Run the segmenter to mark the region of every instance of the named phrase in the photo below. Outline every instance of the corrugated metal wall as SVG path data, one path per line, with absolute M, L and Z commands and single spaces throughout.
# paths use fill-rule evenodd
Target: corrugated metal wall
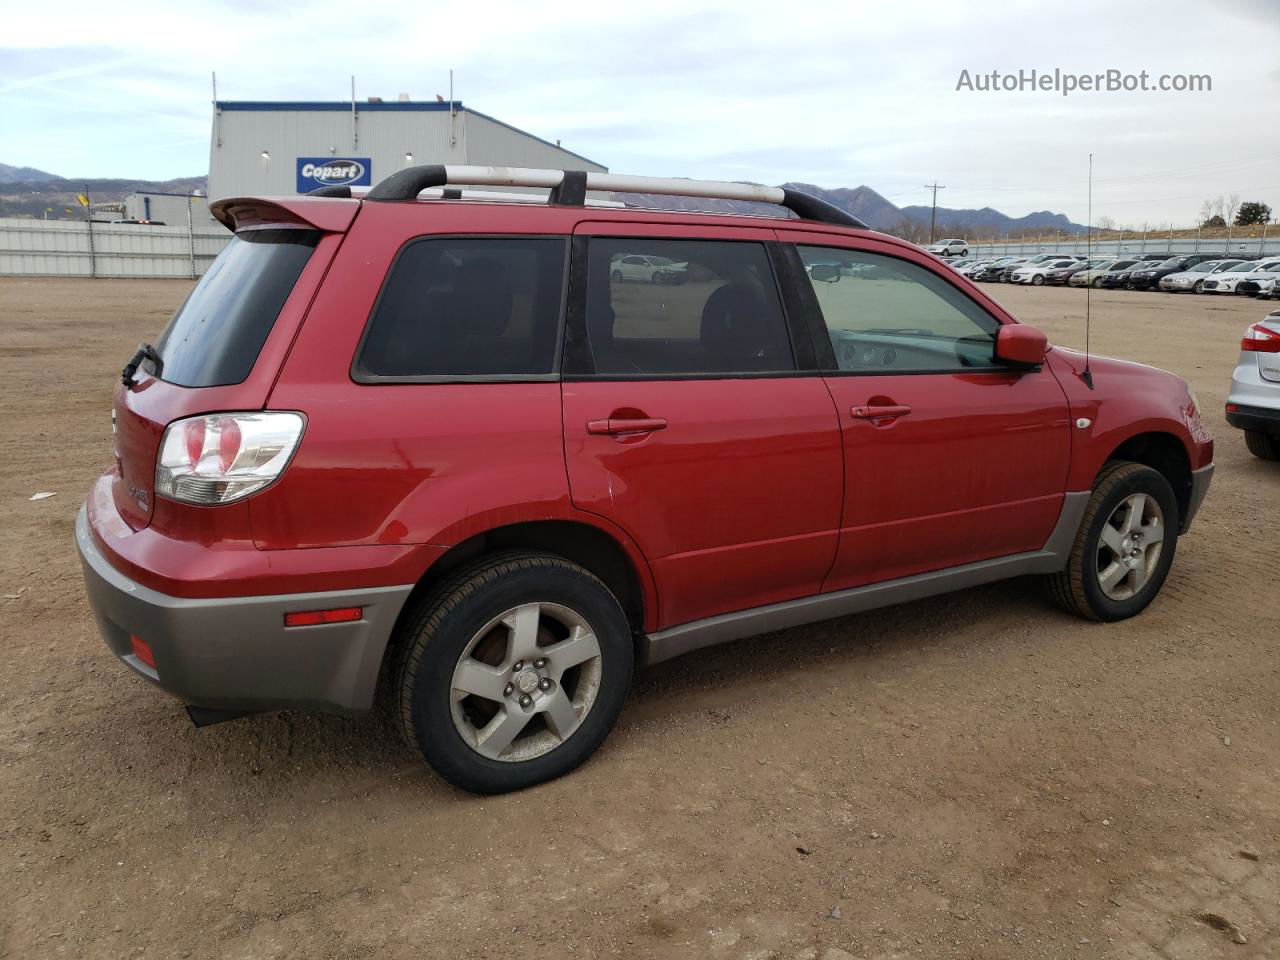
M 187 227 L 35 220 L 0 217 L 0 275 L 110 277 L 190 277 L 200 275 L 228 242 L 231 234 L 219 227 L 219 233 L 199 232 L 188 233 Z
M 125 200 L 125 218 L 130 219 L 157 221 L 167 225 L 187 227 L 189 202 L 191 221 L 197 231 L 216 232 L 222 228 L 209 212 L 207 198 L 200 196 L 189 196 L 173 194 L 141 192 L 129 195 Z
M 282 105 L 280 110 L 264 108 L 272 105 L 226 103 L 215 114 L 210 161 L 209 196 L 213 199 L 243 195 L 294 195 L 297 191 L 297 160 L 304 157 L 369 158 L 372 184 L 409 165 L 440 163 L 527 166 L 604 171 L 605 167 L 460 105 L 453 120 L 445 103 L 358 103 L 354 133 L 350 108 L 337 104 Z
M 484 115 L 468 110 L 465 114 L 466 122 L 466 163 L 481 165 L 497 165 L 606 172 L 608 168 L 587 160 Z

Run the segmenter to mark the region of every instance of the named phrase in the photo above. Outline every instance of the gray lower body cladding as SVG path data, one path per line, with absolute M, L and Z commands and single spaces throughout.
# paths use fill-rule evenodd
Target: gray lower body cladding
M 76 535 L 88 598 L 101 633 L 110 650 L 132 670 L 188 704 L 216 710 L 241 711 L 293 708 L 349 713 L 370 709 L 384 652 L 398 615 L 413 585 L 275 596 L 199 599 L 173 597 L 139 584 L 112 567 L 92 539 L 83 509 L 76 520 Z M 285 613 L 359 606 L 364 609 L 361 621 L 292 628 L 283 626 Z M 136 635 L 150 647 L 155 660 L 154 670 L 134 654 L 130 636 Z
M 1021 575 L 1053 573 L 1064 567 L 1092 492 L 1067 492 L 1056 526 L 1041 550 L 1006 556 L 839 591 L 830 592 L 682 624 L 644 637 L 644 655 L 647 663 L 659 662 L 711 645 L 919 599 Z

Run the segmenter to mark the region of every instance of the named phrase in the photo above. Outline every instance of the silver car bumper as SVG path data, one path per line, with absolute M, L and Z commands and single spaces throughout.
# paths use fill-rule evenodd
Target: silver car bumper
M 348 714 L 370 709 L 384 651 L 411 586 L 257 597 L 198 599 L 174 597 L 151 589 L 118 572 L 101 553 L 90 532 L 83 508 L 76 519 L 76 537 L 89 601 L 106 645 L 130 669 L 188 704 L 215 710 L 240 711 L 301 708 Z M 362 606 L 360 621 L 301 627 L 284 627 L 285 613 Z M 134 655 L 131 637 L 136 635 L 150 647 L 155 661 L 154 669 Z

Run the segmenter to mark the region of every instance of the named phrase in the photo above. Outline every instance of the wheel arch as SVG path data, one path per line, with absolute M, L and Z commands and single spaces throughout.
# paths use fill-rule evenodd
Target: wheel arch
M 384 671 L 393 662 L 401 640 L 400 624 L 417 606 L 420 601 L 465 566 L 489 555 L 514 551 L 526 551 L 555 555 L 580 565 L 601 580 L 617 598 L 627 617 L 639 652 L 640 639 L 655 621 L 657 606 L 656 590 L 647 564 L 636 548 L 595 524 L 580 520 L 547 519 L 512 523 L 493 527 L 471 535 L 452 546 L 429 566 L 416 583 L 405 603 L 383 656 Z
M 1120 460 L 1139 463 L 1156 470 L 1164 476 L 1172 488 L 1178 505 L 1180 526 L 1185 521 L 1191 506 L 1192 490 L 1191 460 L 1185 445 L 1175 434 L 1161 431 L 1149 431 L 1129 437 L 1118 445 L 1106 458 L 1098 473 L 1110 462 Z

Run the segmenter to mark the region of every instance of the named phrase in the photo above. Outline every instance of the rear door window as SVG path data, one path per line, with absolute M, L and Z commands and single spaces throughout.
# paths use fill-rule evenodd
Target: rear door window
M 423 238 L 407 245 L 394 263 L 367 327 L 352 373 L 357 381 L 522 378 L 551 376 L 555 369 L 564 296 L 568 242 L 566 238 L 528 237 Z
M 241 383 L 247 378 L 282 308 L 321 236 L 318 231 L 295 229 L 266 229 L 238 232 L 209 268 L 165 329 L 155 348 L 162 361 L 160 379 L 185 387 L 206 387 Z
M 777 373 L 797 369 L 774 276 L 765 246 L 756 242 L 593 237 L 589 242 L 586 323 L 595 374 L 605 376 L 709 376 Z M 625 263 L 632 257 L 645 257 L 655 268 L 638 282 L 624 271 L 610 268 L 610 263 Z

